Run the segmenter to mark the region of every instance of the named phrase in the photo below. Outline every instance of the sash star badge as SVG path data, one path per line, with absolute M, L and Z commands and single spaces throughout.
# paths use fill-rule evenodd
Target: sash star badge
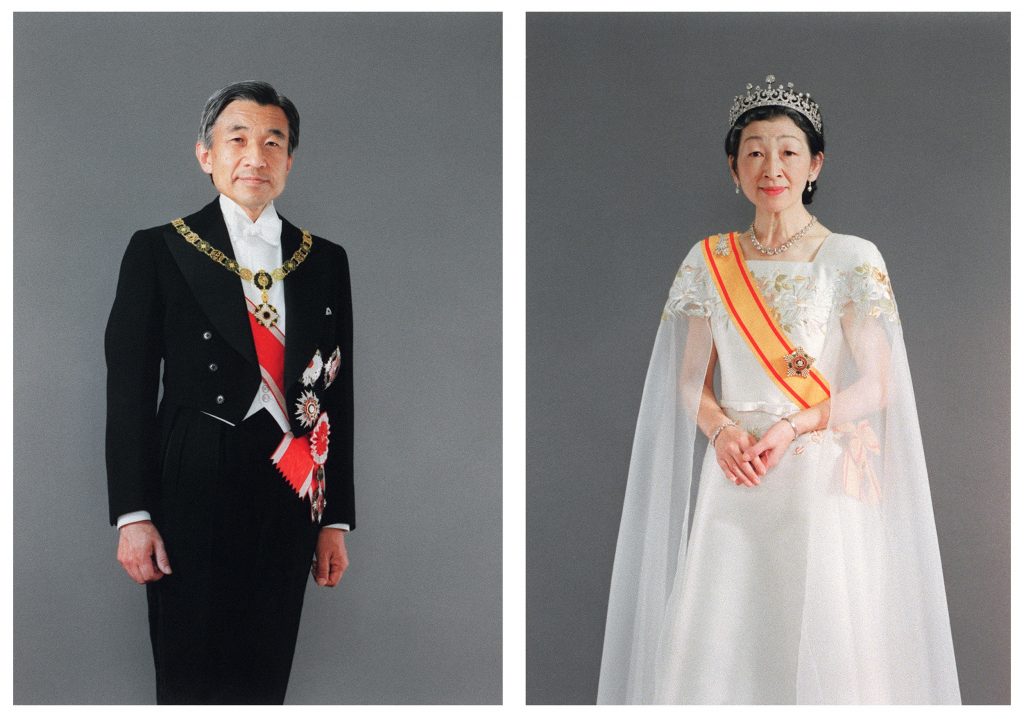
M 802 347 L 796 346 L 792 352 L 783 357 L 787 365 L 787 376 L 796 376 L 805 378 L 809 376 L 809 370 L 814 360 Z

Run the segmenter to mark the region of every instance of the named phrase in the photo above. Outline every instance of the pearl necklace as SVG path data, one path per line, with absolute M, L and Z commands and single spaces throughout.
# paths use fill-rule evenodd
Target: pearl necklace
M 749 231 L 752 244 L 756 250 L 763 255 L 770 256 L 781 254 L 787 250 L 796 242 L 802 238 L 817 221 L 816 217 L 812 215 L 809 223 L 796 233 L 786 242 L 775 248 L 767 248 L 761 245 L 757 238 L 753 221 L 750 226 Z

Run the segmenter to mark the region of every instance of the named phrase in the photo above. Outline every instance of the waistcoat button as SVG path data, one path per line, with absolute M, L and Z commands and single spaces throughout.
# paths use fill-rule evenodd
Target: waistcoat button
M 217 404 L 223 404 L 225 401 L 225 397 L 222 395 L 218 395 L 215 400 Z
M 202 336 L 204 340 L 210 340 L 212 337 L 212 333 L 209 331 L 204 331 Z
M 208 369 L 212 372 L 216 372 L 218 369 L 218 365 L 215 363 L 210 363 Z

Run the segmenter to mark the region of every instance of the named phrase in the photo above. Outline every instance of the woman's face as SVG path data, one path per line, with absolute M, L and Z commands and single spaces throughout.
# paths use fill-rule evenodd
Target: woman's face
M 805 134 L 789 117 L 783 116 L 752 122 L 742 129 L 734 170 L 730 161 L 730 171 L 744 194 L 758 209 L 774 213 L 781 212 L 794 206 L 802 206 L 802 193 L 809 181 L 817 178 L 824 159 L 823 152 L 812 156 Z

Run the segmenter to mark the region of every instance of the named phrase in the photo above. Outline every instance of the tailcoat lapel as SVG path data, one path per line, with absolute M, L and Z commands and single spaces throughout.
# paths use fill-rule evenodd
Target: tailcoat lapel
M 222 337 L 248 361 L 258 364 L 251 330 L 248 320 L 248 312 L 239 277 L 213 261 L 186 241 L 172 226 L 165 231 L 165 241 L 192 293 Z M 186 224 L 203 239 L 233 259 L 233 250 L 218 200 L 216 199 L 197 213 L 184 218 Z M 292 315 L 288 308 L 288 321 L 289 335 L 292 325 Z
M 317 293 L 321 283 L 317 281 L 315 276 L 320 270 L 316 259 L 317 247 L 315 242 L 308 257 L 293 273 L 283 280 L 284 285 L 286 316 L 285 367 L 285 392 L 301 375 L 316 350 L 318 322 L 323 311 L 319 306 Z M 289 260 L 301 244 L 301 230 L 282 217 L 281 245 L 283 261 Z

